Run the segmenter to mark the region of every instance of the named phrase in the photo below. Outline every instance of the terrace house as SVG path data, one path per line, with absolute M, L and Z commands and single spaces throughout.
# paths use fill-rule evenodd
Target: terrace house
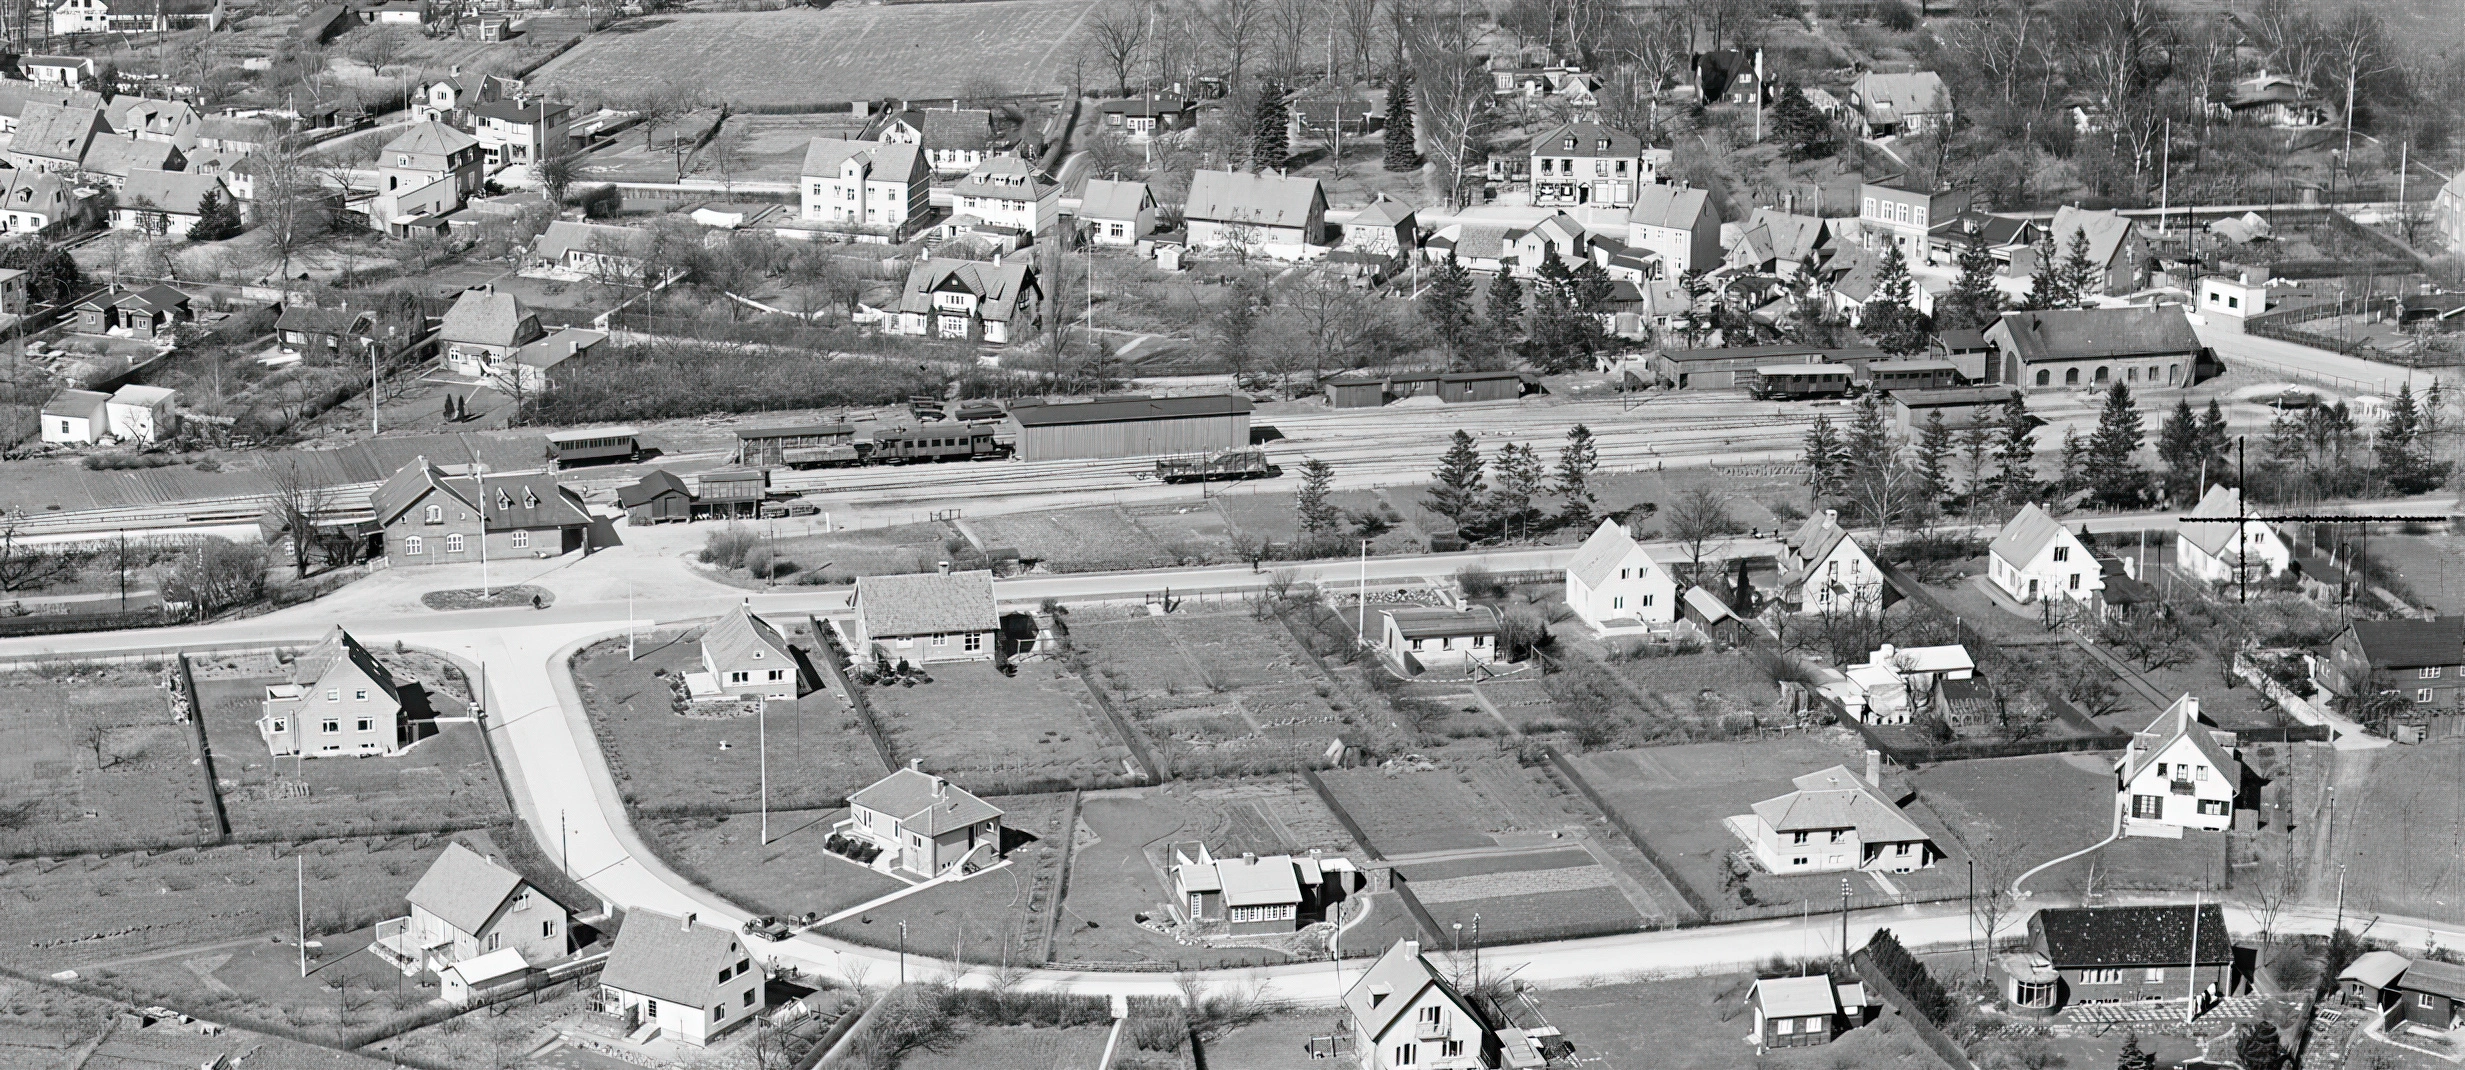
M 699 643 L 702 665 L 724 693 L 739 697 L 792 700 L 808 690 L 795 656 L 781 632 L 752 612 L 747 604 L 738 606 L 709 626 Z
M 1343 993 L 1344 1016 L 1351 1033 L 1352 1049 L 1364 1070 L 1491 1070 L 1501 1065 L 1501 1038 L 1487 1026 L 1466 998 L 1421 956 L 1419 940 L 1405 939 L 1393 944 Z
M 1633 135 L 1593 121 L 1567 123 L 1534 137 L 1527 147 L 1531 170 L 1531 203 L 1537 206 L 1590 204 L 1624 208 L 1635 205 L 1639 187 L 1650 180 L 1644 176 L 1641 141 Z
M 400 754 L 408 741 L 401 688 L 391 674 L 353 637 L 337 626 L 324 640 L 295 659 L 280 682 L 267 685 L 256 726 L 272 756 L 334 757 Z
M 391 566 L 473 563 L 483 558 L 542 557 L 589 549 L 590 514 L 577 493 L 556 483 L 552 474 L 537 472 L 452 477 L 420 456 L 396 472 L 370 499 Z
M 893 235 L 904 235 L 910 224 L 927 216 L 930 172 L 918 147 L 913 143 L 852 141 L 834 138 L 811 139 L 802 166 L 801 219 L 808 221 L 880 228 Z
M 1615 518 L 1605 520 L 1581 546 L 1567 568 L 1565 600 L 1578 619 L 1596 635 L 1637 634 L 1674 623 L 1678 613 L 1676 580 Z
M 1398 670 L 1410 676 L 1437 668 L 1472 674 L 1499 659 L 1499 621 L 1488 606 L 1473 605 L 1461 610 L 1441 607 L 1401 607 L 1382 610 L 1380 649 Z
M 572 106 L 543 100 L 501 100 L 474 104 L 467 109 L 473 121 L 473 130 L 490 167 L 528 165 L 565 156 L 571 152 Z
M 1879 611 L 1885 606 L 1886 588 L 1879 566 L 1839 521 L 1837 510 L 1826 510 L 1810 517 L 1785 539 L 1779 561 L 1781 572 L 1779 583 L 1786 603 L 1805 615 Z
M 2006 312 L 1986 330 L 1986 339 L 1997 347 L 1999 367 L 1994 381 L 2030 390 L 2101 387 L 2118 380 L 2132 386 L 2186 386 L 2196 382 L 2206 352 L 2180 306 L 2163 306 Z
M 1989 580 L 2014 600 L 2027 604 L 2058 597 L 2083 603 L 2103 588 L 2102 571 L 2085 545 L 2040 506 L 2030 502 L 2006 524 L 1989 546 Z
M 852 597 L 855 634 L 852 647 L 859 658 L 870 658 L 887 665 L 994 659 L 999 623 L 990 570 L 942 572 L 859 577 Z
M 850 796 L 846 832 L 883 848 L 882 866 L 922 878 L 937 877 L 955 870 L 968 871 L 992 864 L 1002 855 L 1003 811 L 941 777 L 920 771 L 918 759 Z
M 937 258 L 925 259 L 912 266 L 896 305 L 883 322 L 886 333 L 1003 345 L 1033 337 L 1041 328 L 1042 295 L 1036 271 L 1024 258 L 1006 264 L 999 258 L 991 262 Z
M 1258 251 L 1295 253 L 1294 247 L 1327 245 L 1326 197 L 1316 178 L 1297 178 L 1274 173 L 1253 174 L 1227 171 L 1201 170 L 1194 173 L 1184 211 L 1190 245 L 1194 248 L 1234 247 Z
M 1699 271 L 1709 271 L 1721 263 L 1720 219 L 1705 190 L 1682 186 L 1652 184 L 1641 187 L 1629 212 L 1627 245 L 1658 256 L 1662 277 L 1674 280 Z
M 1230 933 L 1238 935 L 1296 931 L 1325 917 L 1327 907 L 1344 895 L 1343 876 L 1351 871 L 1348 861 L 1320 858 L 1315 851 L 1305 855 L 1262 855 L 1246 852 L 1237 857 L 1215 858 L 1201 842 L 1174 844 L 1169 851 L 1173 906 L 1193 923 L 1224 923 Z
M 2346 699 L 2393 692 L 2411 704 L 2411 713 L 2450 712 L 2465 706 L 2465 617 L 2445 616 L 2434 619 L 2355 620 L 2329 644 L 2326 654 L 2312 659 L 2312 681 L 2329 694 Z
M 511 951 L 533 966 L 566 956 L 571 944 L 569 911 L 511 869 L 457 841 L 450 842 L 407 895 L 409 915 L 379 923 L 370 951 L 408 976 L 439 972 L 485 955 Z
M 2027 923 L 2027 951 L 2001 957 L 1996 964 L 2006 976 L 2005 995 L 2017 1008 L 2049 1011 L 2070 1005 L 2148 1000 L 2221 997 L 2231 992 L 2236 951 L 2219 905 L 2127 906 L 2041 909 Z
M 1016 155 L 1000 155 L 984 161 L 951 187 L 953 210 L 952 229 L 1003 231 L 1019 237 L 1017 244 L 1026 244 L 1051 231 L 1059 220 L 1059 185 L 1032 164 Z
M 1928 834 L 1902 813 L 1898 805 L 1880 793 L 1878 786 L 1842 765 L 1797 777 L 1792 792 L 1754 804 L 1751 814 L 1728 818 L 1728 824 L 1748 842 L 1757 862 L 1768 872 L 1784 875 L 1860 870 L 1903 873 L 1929 867 L 1944 856 Z M 1879 754 L 1868 752 L 1869 778 L 1879 776 Z
M 765 972 L 754 964 L 739 935 L 726 928 L 702 924 L 694 913 L 677 916 L 640 908 L 630 911 L 608 954 L 590 1010 L 619 1020 L 627 1037 L 666 1040 L 688 1048 L 700 1048 L 758 1018 L 767 1007 L 764 998 Z
M 97 139 L 111 132 L 101 108 L 64 105 L 37 101 L 25 104 L 5 156 L 9 166 L 26 171 L 73 174 L 82 170 L 86 155 Z
M 2182 829 L 2228 830 L 2232 826 L 2234 805 L 2244 778 L 2244 769 L 2234 750 L 2234 734 L 2209 728 L 2202 720 L 2197 697 L 2186 693 L 2146 728 L 2135 734 L 2116 766 L 2118 791 L 2126 808 L 2122 826 L 2127 834 L 2179 837 Z
M 2292 566 L 2293 549 L 2267 521 L 2255 519 L 2232 521 L 2247 514 L 2239 489 L 2213 484 L 2197 505 L 2177 526 L 2176 555 L 2178 566 L 2198 579 L 2214 582 L 2228 582 L 2243 578 L 2264 579 L 2280 575 Z

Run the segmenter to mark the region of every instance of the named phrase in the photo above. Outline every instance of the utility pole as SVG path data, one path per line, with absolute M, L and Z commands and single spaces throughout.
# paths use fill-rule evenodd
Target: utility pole
M 379 394 L 380 380 L 379 375 L 378 348 L 372 344 L 368 348 L 370 363 L 371 384 L 370 395 L 372 436 L 380 434 L 379 419 L 380 398 Z
M 1844 876 L 1841 880 L 1841 931 L 1842 963 L 1846 964 L 1850 955 L 1849 934 L 1850 879 Z
M 1366 643 L 1365 623 L 1366 613 L 1366 559 L 1368 540 L 1364 538 L 1361 542 L 1360 570 L 1357 588 L 1356 636 L 1356 646 Z
M 1974 858 L 1963 859 L 1967 862 L 1967 901 L 1969 948 L 1973 970 L 1982 970 L 1977 958 L 1977 931 L 1975 913 L 1976 907 L 1975 900 L 1976 888 L 1975 883 Z
M 899 978 L 901 987 L 907 985 L 906 946 L 908 924 L 903 918 L 898 924 L 899 940 L 898 952 L 899 956 Z
M 2195 890 L 2195 901 L 2191 924 L 2191 955 L 2186 974 L 2186 1009 L 2184 1022 L 2188 1025 L 2196 1019 L 2198 1008 L 2198 996 L 2197 991 L 2199 934 L 2202 909 L 2200 894 Z
M 304 856 L 298 853 L 300 845 L 294 844 L 295 858 L 295 902 L 297 913 L 297 951 L 300 976 L 304 979 L 308 974 L 305 950 Z
M 759 757 L 761 814 L 760 843 L 766 847 L 768 840 L 767 811 L 767 774 L 766 715 L 768 696 L 759 699 L 760 704 L 757 708 L 757 748 Z
M 572 879 L 572 872 L 570 862 L 570 852 L 569 835 L 565 810 L 560 807 L 560 851 L 563 870 L 568 880 Z

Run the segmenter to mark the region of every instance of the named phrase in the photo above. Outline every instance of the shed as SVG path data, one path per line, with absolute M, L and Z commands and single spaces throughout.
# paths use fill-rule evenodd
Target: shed
M 470 1006 L 486 989 L 515 980 L 531 969 L 518 948 L 507 947 L 450 965 L 438 973 L 440 997 L 456 1006 Z
M 1905 434 L 1913 434 L 1936 414 L 1941 414 L 1946 424 L 1956 430 L 1974 423 L 1993 423 L 2000 419 L 2003 407 L 2020 391 L 2010 386 L 1984 386 L 1915 390 L 1895 390 L 1890 393 L 1892 407 L 1901 431 Z
M 1251 401 L 1237 394 L 1160 397 L 1131 396 L 1070 403 L 1013 403 L 1005 427 L 1015 438 L 1017 456 L 1026 461 L 1062 460 L 1201 453 L 1250 445 Z
M 650 471 L 635 483 L 620 488 L 617 493 L 618 504 L 626 511 L 629 524 L 636 525 L 687 520 L 691 518 L 691 493 L 681 478 L 663 469 Z
M 2374 950 L 2360 956 L 2339 974 L 2337 996 L 2345 1005 L 2377 1010 L 2388 1006 L 2396 996 L 2395 985 L 2411 963 L 2403 956 L 2390 950 Z

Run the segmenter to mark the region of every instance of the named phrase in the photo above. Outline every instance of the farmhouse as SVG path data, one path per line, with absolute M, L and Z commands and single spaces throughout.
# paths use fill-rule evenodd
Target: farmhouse
M 178 391 L 170 388 L 128 384 L 114 392 L 106 404 L 106 415 L 110 436 L 128 443 L 153 443 L 173 436 L 181 425 L 177 410 Z
M 1931 866 L 1944 855 L 1926 832 L 1905 816 L 1893 801 L 1883 796 L 1872 779 L 1861 779 L 1844 764 L 1793 779 L 1796 791 L 1754 804 L 1752 813 L 1728 819 L 1728 825 L 1748 842 L 1757 862 L 1768 872 L 1784 875 L 1859 870 L 1904 873 Z M 1868 778 L 1879 777 L 1879 754 L 1868 752 Z
M 2028 920 L 2027 951 L 1999 956 L 1995 965 L 2004 976 L 2004 997 L 2017 1009 L 2046 1012 L 2077 1004 L 2129 1002 L 2152 999 L 2216 998 L 2231 993 L 2236 952 L 2219 905 L 2133 906 L 2042 909 Z
M 439 971 L 492 954 L 514 953 L 522 964 L 536 965 L 565 956 L 570 948 L 570 912 L 508 867 L 453 840 L 408 893 L 409 915 L 379 922 L 370 951 L 408 976 Z
M 755 967 L 739 936 L 725 928 L 701 924 L 695 914 L 676 916 L 639 908 L 629 912 L 608 954 L 591 1010 L 621 1020 L 627 1036 L 655 1037 L 697 1049 L 762 1015 L 765 973 Z
M 1597 636 L 1640 634 L 1675 622 L 1678 611 L 1676 581 L 1615 518 L 1605 520 L 1581 546 L 1565 571 L 1565 601 L 1578 619 Z
M 2448 616 L 2431 619 L 2354 620 L 2330 644 L 2326 655 L 2312 659 L 2312 681 L 2332 696 L 2348 698 L 2391 693 L 2411 703 L 2411 712 L 2451 711 L 2465 705 L 2465 617 Z
M 1000 626 L 990 570 L 950 571 L 945 566 L 942 572 L 859 577 L 852 598 L 855 654 L 887 666 L 961 660 L 987 660 L 995 658 L 994 642 Z
M 1863 1021 L 1867 1007 L 1862 983 L 1836 983 L 1826 974 L 1809 976 L 1758 979 L 1748 997 L 1754 1025 L 1753 1039 L 1759 1053 L 1767 1048 L 1811 1046 L 1830 1043 L 1840 1031 Z
M 1211 855 L 1203 843 L 1178 843 L 1169 848 L 1172 900 L 1176 911 L 1195 924 L 1223 923 L 1231 934 L 1293 932 L 1324 918 L 1328 906 L 1342 898 L 1346 890 L 1341 877 L 1351 871 L 1348 860 L 1320 858 L 1315 851 L 1307 855 L 1260 855 L 1253 853 L 1219 859 Z
M 1117 246 L 1134 245 L 1154 231 L 1156 202 L 1152 192 L 1144 182 L 1091 179 L 1086 183 L 1076 217 L 1086 239 L 1098 245 Z
M 2186 693 L 2146 728 L 2135 734 L 2116 766 L 2118 790 L 2126 807 L 2123 827 L 2127 834 L 2178 837 L 2182 828 L 2222 831 L 2232 827 L 2234 805 L 2244 778 L 2244 768 L 2234 751 L 2234 734 L 2209 728 L 2201 719 L 2198 697 Z
M 405 465 L 373 493 L 371 503 L 392 566 L 456 564 L 494 558 L 549 556 L 589 549 L 591 517 L 578 493 L 555 482 L 552 473 L 540 472 L 450 477 L 422 456 Z
M 1184 210 L 1189 242 L 1193 248 L 1234 247 L 1278 255 L 1298 255 L 1298 247 L 1327 245 L 1326 198 L 1316 178 L 1296 178 L 1275 174 L 1254 174 L 1230 171 L 1199 170 L 1193 175 Z
M 2268 522 L 2256 519 L 2234 520 L 2247 515 L 2239 489 L 2213 484 L 2197 505 L 2177 526 L 2177 565 L 2197 578 L 2213 582 L 2230 582 L 2239 579 L 2267 579 L 2284 573 L 2292 564 L 2293 550 Z
M 98 392 L 71 388 L 62 390 L 45 403 L 40 414 L 41 440 L 48 443 L 73 444 L 91 444 L 110 434 L 106 407 L 111 395 Z
M 1435 669 L 1447 669 L 1470 673 L 1499 659 L 1499 621 L 1488 606 L 1473 605 L 1461 610 L 1438 607 L 1400 607 L 1383 610 L 1379 649 L 1396 668 L 1409 676 Z
M 1501 1037 L 1490 1029 L 1461 993 L 1421 956 L 1419 940 L 1405 939 L 1390 946 L 1343 994 L 1344 1018 L 1363 1070 L 1438 1070 L 1501 1066 Z
M 1720 219 L 1705 190 L 1682 186 L 1652 184 L 1640 188 L 1629 211 L 1627 245 L 1658 255 L 1663 278 L 1674 279 L 1721 264 Z
M 1989 580 L 2012 598 L 2025 604 L 2056 597 L 2084 602 L 2103 588 L 2102 573 L 2084 544 L 2041 507 L 2031 502 L 2012 518 L 1989 545 Z
M 692 496 L 683 480 L 664 469 L 654 469 L 632 484 L 619 488 L 617 498 L 619 506 L 626 511 L 629 525 L 641 525 L 671 521 L 690 521 L 692 514 Z
M 1886 589 L 1878 566 L 1853 535 L 1839 523 L 1837 510 L 1827 509 L 1807 519 L 1785 539 L 1779 560 L 1781 575 L 1778 582 L 1785 602 L 1801 613 L 1878 612 L 1885 607 Z
M 1028 461 L 1106 458 L 1205 453 L 1250 445 L 1250 414 L 1255 406 L 1238 393 L 1165 397 L 1125 396 L 1082 402 L 1043 402 L 1031 398 L 1013 402 L 1007 413 L 1007 429 L 1015 438 L 1017 456 Z
M 400 754 L 408 741 L 401 689 L 393 677 L 358 641 L 338 626 L 321 642 L 294 660 L 281 683 L 268 684 L 257 727 L 272 756 L 332 757 Z
M 809 690 L 792 651 L 780 631 L 750 611 L 749 604 L 736 607 L 708 627 L 700 642 L 702 666 L 724 693 L 740 697 L 791 700 Z
M 450 371 L 475 378 L 486 376 L 494 363 L 510 355 L 515 348 L 544 336 L 538 318 L 515 295 L 496 292 L 492 285 L 463 291 L 441 320 L 438 341 L 444 363 Z
M 926 878 L 938 877 L 955 869 L 963 872 L 989 866 L 1001 856 L 1003 811 L 941 777 L 922 772 L 916 760 L 849 797 L 850 816 L 840 828 L 883 849 L 882 863 L 891 869 Z
M 938 258 L 922 259 L 911 268 L 897 305 L 883 321 L 887 333 L 981 342 L 998 346 L 1034 336 L 1041 328 L 1043 298 L 1036 270 L 1024 259 L 1006 263 L 999 256 L 992 262 Z

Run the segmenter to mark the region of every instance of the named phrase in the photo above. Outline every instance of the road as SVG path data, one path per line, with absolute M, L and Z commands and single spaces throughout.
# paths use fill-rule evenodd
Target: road
M 2302 345 L 2254 336 L 2202 324 L 2194 328 L 2203 344 L 2212 348 L 2230 364 L 2241 364 L 2263 373 L 2312 382 L 2350 393 L 2393 395 L 2401 385 L 2411 382 L 2418 394 L 2434 376 L 2428 372 L 2341 354 Z M 2457 385 L 2454 375 L 2450 375 L 2450 387 Z

